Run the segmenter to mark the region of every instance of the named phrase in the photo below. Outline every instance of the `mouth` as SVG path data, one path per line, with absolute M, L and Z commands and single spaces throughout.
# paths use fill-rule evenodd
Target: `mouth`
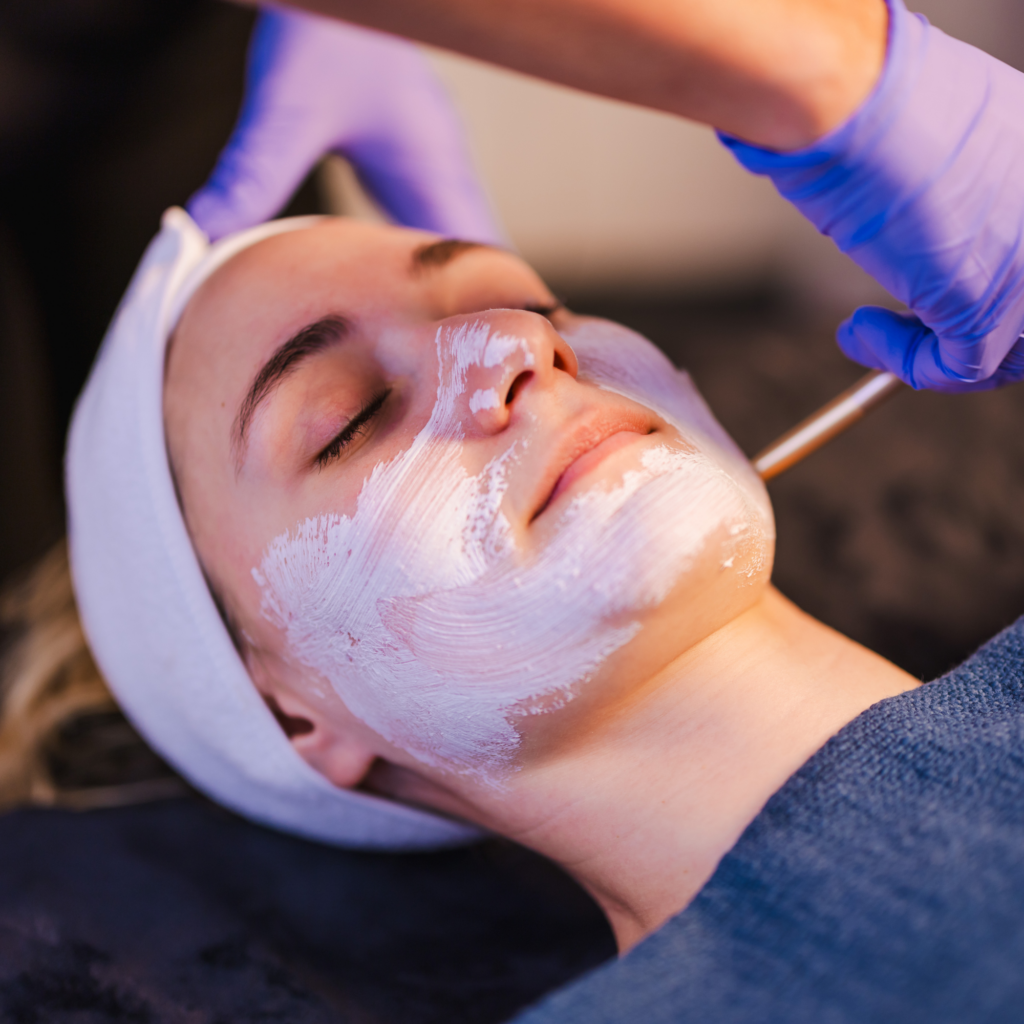
M 578 424 L 568 432 L 557 447 L 544 472 L 538 491 L 539 499 L 530 520 L 531 524 L 577 481 L 588 474 L 616 452 L 633 443 L 640 437 L 655 433 L 656 427 L 637 410 L 617 410 L 614 416 L 607 415 Z

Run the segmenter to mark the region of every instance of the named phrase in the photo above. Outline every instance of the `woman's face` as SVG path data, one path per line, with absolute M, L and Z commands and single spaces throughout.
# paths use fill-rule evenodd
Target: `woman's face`
M 238 632 L 256 684 L 284 708 L 296 706 L 350 722 L 378 756 L 494 782 L 627 688 L 642 685 L 684 651 L 754 603 L 770 575 L 773 529 L 765 491 L 690 385 L 652 345 L 623 328 L 565 312 L 526 264 L 506 253 L 404 230 L 327 219 L 318 226 L 269 238 L 234 257 L 201 287 L 182 316 L 168 358 L 164 403 L 168 442 L 189 530 L 202 563 Z

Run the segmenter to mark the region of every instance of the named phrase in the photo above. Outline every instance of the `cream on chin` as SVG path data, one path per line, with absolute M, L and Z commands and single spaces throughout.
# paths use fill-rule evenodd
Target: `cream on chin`
M 616 486 L 597 485 L 573 497 L 558 516 L 553 542 L 530 554 L 521 550 L 500 507 L 508 486 L 507 469 L 520 452 L 514 442 L 473 476 L 461 462 L 464 436 L 460 408 L 476 367 L 494 367 L 513 359 L 531 366 L 532 354 L 524 341 L 475 322 L 437 331 L 438 397 L 430 419 L 405 452 L 375 468 L 362 487 L 354 515 L 323 515 L 299 524 L 272 541 L 253 575 L 261 589 L 263 614 L 284 632 L 291 655 L 330 682 L 349 710 L 388 741 L 429 765 L 497 784 L 515 766 L 520 737 L 515 724 L 522 716 L 555 709 L 571 699 L 608 657 L 635 636 L 641 627 L 632 614 L 661 602 L 714 537 L 726 536 L 720 561 L 730 563 L 741 549 L 750 573 L 759 572 L 770 550 L 771 517 L 757 488 L 736 481 L 732 459 L 699 430 L 681 430 L 693 444 L 649 446 Z M 583 370 L 615 391 L 615 362 L 595 339 L 573 335 Z M 671 383 L 659 378 L 655 405 L 660 413 L 672 395 Z M 623 392 L 637 398 L 646 381 L 635 372 L 622 385 Z M 694 406 L 692 396 L 681 383 L 674 398 L 678 412 Z M 491 397 L 477 388 L 467 403 L 492 408 Z

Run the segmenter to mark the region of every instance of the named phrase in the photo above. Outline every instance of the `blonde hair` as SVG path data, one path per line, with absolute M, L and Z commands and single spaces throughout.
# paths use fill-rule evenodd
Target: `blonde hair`
M 186 787 L 142 743 L 121 714 L 89 650 L 80 621 L 72 587 L 66 543 L 61 540 L 23 578 L 5 588 L 0 597 L 0 626 L 10 637 L 0 668 L 0 810 L 26 804 L 87 808 L 132 803 L 183 793 Z

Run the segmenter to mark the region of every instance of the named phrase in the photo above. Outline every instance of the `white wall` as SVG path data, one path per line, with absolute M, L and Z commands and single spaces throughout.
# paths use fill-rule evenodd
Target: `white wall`
M 878 288 L 795 213 L 766 182 L 743 171 L 706 128 L 664 115 L 575 92 L 439 51 L 429 54 L 466 121 L 480 170 L 515 246 L 558 289 L 612 288 L 638 290 L 721 288 L 768 275 L 780 276 L 828 306 L 846 306 L 879 298 Z M 1010 0 L 917 0 L 916 6 L 942 27 L 1011 61 L 1024 51 L 1024 1 Z M 352 208 L 352 186 L 334 180 L 339 205 Z

